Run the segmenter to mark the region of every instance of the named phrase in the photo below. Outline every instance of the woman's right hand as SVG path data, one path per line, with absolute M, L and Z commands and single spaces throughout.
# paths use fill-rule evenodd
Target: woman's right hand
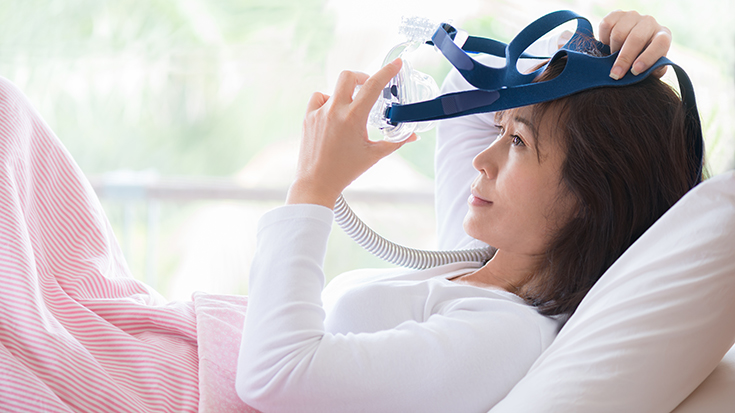
M 399 59 L 385 66 L 369 78 L 365 74 L 346 71 L 341 73 L 333 96 L 328 96 L 318 92 L 313 94 L 307 106 L 307 112 L 305 116 L 296 175 L 288 193 L 286 203 L 293 204 L 306 203 L 326 206 L 331 209 L 344 188 L 378 161 L 403 145 L 416 139 L 415 134 L 404 142 L 392 143 L 384 140 L 370 141 L 366 127 L 370 111 L 385 86 L 399 71 L 403 63 Z M 353 99 L 354 90 L 357 85 L 362 85 L 359 91 Z
M 666 56 L 672 41 L 671 31 L 666 27 L 661 25 L 651 16 L 641 15 L 635 11 L 626 12 L 618 10 L 610 13 L 602 20 L 599 26 L 599 36 L 602 43 L 610 46 L 612 53 L 620 52 L 609 76 L 616 80 L 623 77 L 629 69 L 633 75 L 637 75 L 647 70 L 661 57 Z M 655 70 L 654 75 L 660 77 L 665 73 L 666 66 Z

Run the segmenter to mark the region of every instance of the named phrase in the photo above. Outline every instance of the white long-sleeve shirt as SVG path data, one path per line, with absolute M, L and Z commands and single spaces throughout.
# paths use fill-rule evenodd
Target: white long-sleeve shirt
M 476 270 L 476 263 L 458 263 L 426 270 L 358 270 L 338 276 L 324 289 L 325 279 L 322 266 L 333 217 L 331 209 L 314 205 L 289 205 L 272 210 L 261 218 L 258 231 L 258 246 L 250 275 L 250 295 L 238 364 L 237 392 L 245 402 L 265 412 L 407 412 L 485 412 L 505 396 L 554 338 L 559 325 L 524 303 L 522 299 L 505 291 L 457 283 L 449 279 Z M 437 149 L 437 209 L 440 243 L 443 248 L 478 246 L 480 242 L 467 236 L 461 229 L 470 183 L 476 174 L 470 159 L 495 138 L 491 113 L 444 120 L 439 127 Z M 445 92 L 467 86 L 455 71 L 445 82 Z
M 554 338 L 557 326 L 554 321 L 540 315 L 516 296 L 508 292 L 456 283 L 447 279 L 476 269 L 465 262 L 422 271 L 392 270 L 364 270 L 345 274 L 335 279 L 321 295 L 325 279 L 321 266 L 332 221 L 332 210 L 314 205 L 291 205 L 272 210 L 261 219 L 258 234 L 258 249 L 251 273 L 249 302 L 238 365 L 237 392 L 245 402 L 265 412 L 322 412 L 487 411 L 507 393 Z

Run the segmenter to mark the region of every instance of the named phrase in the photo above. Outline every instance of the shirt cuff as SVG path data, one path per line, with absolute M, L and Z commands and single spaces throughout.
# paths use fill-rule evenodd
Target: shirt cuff
M 275 208 L 265 213 L 260 219 L 258 223 L 258 231 L 259 231 L 271 225 L 281 222 L 291 220 L 311 219 L 325 223 L 331 227 L 334 217 L 334 211 L 324 206 L 311 204 L 293 204 L 291 205 L 286 205 Z

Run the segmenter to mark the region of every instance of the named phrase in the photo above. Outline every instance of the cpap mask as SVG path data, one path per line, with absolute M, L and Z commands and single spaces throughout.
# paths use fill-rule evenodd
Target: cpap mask
M 415 121 L 393 122 L 388 115 L 393 107 L 403 106 L 415 103 L 432 100 L 440 94 L 440 88 L 432 77 L 413 68 L 411 61 L 412 54 L 422 45 L 433 45 L 432 38 L 435 32 L 444 26 L 451 31 L 451 39 L 460 49 L 469 37 L 467 32 L 455 29 L 446 23 L 438 24 L 424 18 L 414 17 L 402 17 L 399 31 L 407 40 L 393 47 L 386 56 L 382 64 L 382 67 L 400 57 L 403 63 L 400 71 L 384 88 L 381 95 L 376 102 L 371 111 L 367 123 L 381 132 L 385 140 L 392 142 L 401 142 L 405 140 L 413 133 L 426 132 L 435 126 L 436 121 Z M 523 58 L 533 58 L 540 59 L 540 57 L 523 54 Z M 498 47 L 506 45 L 497 41 Z
M 500 111 L 557 99 L 591 88 L 625 86 L 641 81 L 661 66 L 672 65 L 677 77 L 682 100 L 686 110 L 686 120 L 690 150 L 699 158 L 699 169 L 692 178 L 692 185 L 699 183 L 702 175 L 704 143 L 692 85 L 684 70 L 663 56 L 650 68 L 637 76 L 628 73 L 617 81 L 608 76 L 618 53 L 610 55 L 609 47 L 595 40 L 591 25 L 588 20 L 570 11 L 558 11 L 542 17 L 525 28 L 508 44 L 490 39 L 470 36 L 446 23 L 434 25 L 424 19 L 403 19 L 401 31 L 409 40 L 393 48 L 386 57 L 384 65 L 399 57 L 403 58 L 403 67 L 384 89 L 371 111 L 367 124 L 379 129 L 387 141 L 402 142 L 413 133 L 428 130 L 436 120 L 479 113 Z M 385 260 L 397 265 L 413 268 L 428 268 L 459 261 L 487 261 L 494 255 L 495 249 L 491 247 L 479 249 L 451 251 L 428 251 L 409 248 L 390 242 L 374 232 L 358 218 L 340 195 L 335 206 L 335 220 L 346 233 L 367 250 Z M 577 19 L 576 33 L 551 57 L 550 62 L 566 55 L 567 63 L 561 74 L 554 79 L 536 83 L 532 82 L 549 63 L 529 74 L 519 73 L 517 63 L 520 58 L 549 59 L 524 53 L 531 44 L 562 24 Z M 410 54 L 423 44 L 434 45 L 475 89 L 439 95 L 439 89 L 431 77 L 413 69 L 410 62 Z M 505 66 L 498 68 L 485 66 L 469 56 L 478 52 L 505 58 Z
M 479 113 L 500 111 L 557 99 L 591 88 L 625 86 L 639 82 L 661 66 L 671 65 L 676 73 L 682 98 L 690 123 L 696 126 L 700 123 L 692 85 L 684 70 L 665 57 L 660 58 L 652 67 L 637 76 L 629 73 L 617 81 L 608 76 L 618 53 L 610 54 L 609 47 L 595 40 L 592 26 L 588 20 L 571 11 L 557 11 L 542 17 L 525 28 L 508 44 L 491 39 L 470 36 L 446 23 L 433 25 L 426 19 L 404 18 L 400 30 L 408 39 L 391 50 L 384 61 L 384 65 L 398 57 L 405 57 L 402 69 L 385 88 L 370 112 L 368 124 L 382 131 L 385 140 L 396 142 L 404 141 L 413 133 L 430 129 L 436 120 Z M 548 56 L 534 56 L 524 53 L 530 45 L 554 29 L 571 20 L 577 20 L 577 28 L 572 37 L 551 57 L 549 63 L 566 55 L 567 62 L 563 72 L 555 78 L 544 82 L 533 83 L 534 79 L 545 70 L 547 64 L 530 73 L 520 73 L 517 68 L 518 59 L 548 59 Z M 439 95 L 439 89 L 431 77 L 413 69 L 410 63 L 410 53 L 423 44 L 432 45 L 441 52 L 468 82 L 477 89 Z M 698 183 L 701 179 L 704 146 L 700 127 L 692 127 L 690 145 L 700 162 L 700 169 L 694 180 Z M 505 58 L 505 65 L 499 68 L 486 66 L 469 56 L 480 53 Z
M 429 39 L 439 26 L 426 19 L 418 17 L 403 17 L 398 32 L 408 39 L 393 47 L 386 56 L 381 66 L 384 66 L 398 58 L 402 58 L 403 65 L 398 74 L 386 85 L 371 111 L 368 120 L 368 124 L 380 130 L 386 140 L 392 142 L 401 142 L 408 138 L 411 134 L 428 131 L 435 126 L 435 122 L 411 122 L 393 123 L 385 116 L 393 105 L 404 105 L 433 99 L 439 95 L 439 88 L 435 80 L 430 76 L 417 70 L 413 69 L 410 56 L 415 51 Z

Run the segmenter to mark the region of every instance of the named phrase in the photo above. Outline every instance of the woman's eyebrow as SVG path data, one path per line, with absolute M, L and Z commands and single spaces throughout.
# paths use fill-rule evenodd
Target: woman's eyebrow
M 531 131 L 532 135 L 531 137 L 535 140 L 536 140 L 536 129 L 532 122 L 529 120 L 520 116 L 515 115 L 517 116 L 514 116 L 514 121 L 523 124 Z

